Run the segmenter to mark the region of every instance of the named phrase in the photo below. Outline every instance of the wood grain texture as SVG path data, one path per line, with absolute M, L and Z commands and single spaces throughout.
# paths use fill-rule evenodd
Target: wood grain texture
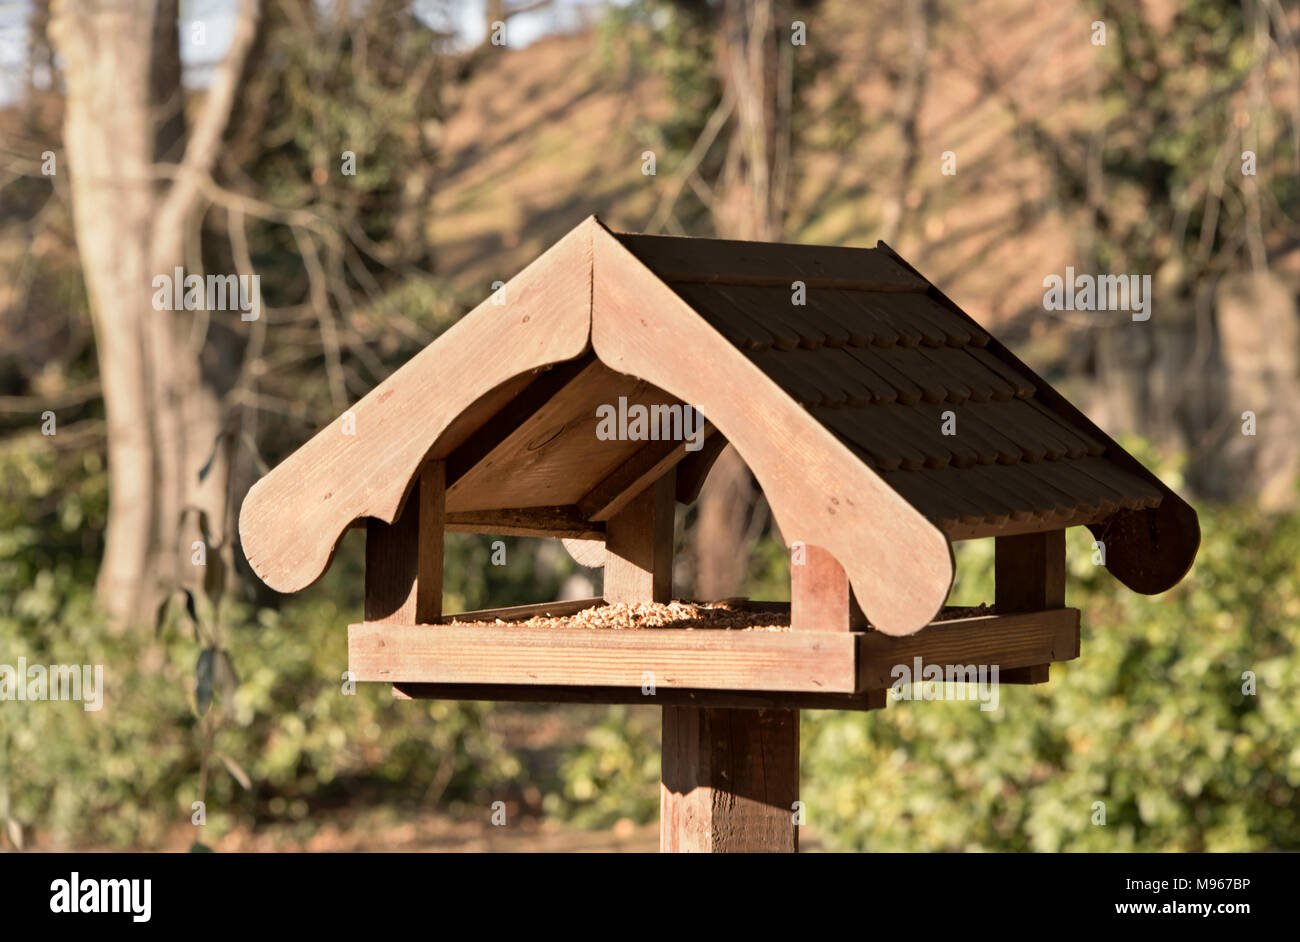
M 795 534 L 830 551 L 844 566 L 863 610 L 880 631 L 901 636 L 923 628 L 945 602 L 954 576 L 951 548 L 945 536 L 882 480 L 827 429 L 705 321 L 614 237 L 602 229 L 593 234 L 594 263 L 592 341 L 598 356 L 616 370 L 640 376 L 682 400 L 696 405 L 740 453 L 760 483 L 782 533 Z
M 995 606 L 1000 615 L 1062 608 L 1065 603 L 1066 559 L 1065 530 L 1061 530 L 997 537 L 995 541 Z M 1046 684 L 1050 678 L 1050 664 L 1044 663 L 1001 671 L 999 679 L 1001 683 L 1022 684 Z
M 1013 536 L 999 537 L 995 540 L 995 605 L 999 614 L 1040 611 L 1064 607 L 1065 601 L 1066 559 L 1064 529 Z
M 894 668 L 901 665 L 912 671 L 914 658 L 920 657 L 923 665 L 998 665 L 1000 670 L 1029 667 L 1077 658 L 1079 654 L 1080 618 L 1077 609 L 1059 609 L 1051 611 L 1001 616 L 987 616 L 938 622 L 911 636 L 891 637 L 875 632 L 854 635 L 859 641 L 858 669 L 860 689 L 889 688 L 895 681 Z
M 358 681 L 400 683 L 613 686 L 640 688 L 651 671 L 656 687 L 834 693 L 852 693 L 858 690 L 855 674 L 856 639 L 850 632 L 815 632 L 654 629 L 623 630 L 536 628 L 517 626 L 397 625 L 386 622 L 353 624 L 348 633 L 349 667 Z
M 465 474 L 486 458 L 513 433 L 536 415 L 542 406 L 592 368 L 594 356 L 589 354 L 574 360 L 564 362 L 525 377 L 528 381 L 508 400 L 495 409 L 485 421 L 481 421 L 447 457 L 447 487 L 455 486 Z
M 445 467 L 443 461 L 428 461 L 421 469 L 418 480 L 394 524 L 367 520 L 365 574 L 365 616 L 367 621 L 403 624 L 426 624 L 436 622 L 441 615 L 444 541 Z
M 714 852 L 753 853 L 796 852 L 799 846 L 793 806 L 798 799 L 799 714 L 794 710 L 697 709 L 666 706 L 663 711 L 661 806 L 661 852 Z
M 703 451 L 687 451 L 684 443 L 669 440 L 647 443 L 630 458 L 607 475 L 578 502 L 579 509 L 589 520 L 606 521 L 623 508 L 637 495 L 687 458 Z M 706 423 L 702 431 L 705 444 L 715 429 Z
M 635 457 L 648 443 L 631 439 L 603 439 L 597 434 L 600 423 L 596 410 L 603 405 L 617 406 L 625 397 L 628 408 L 681 405 L 669 395 L 638 378 L 615 372 L 593 357 L 587 359 L 587 366 L 565 386 L 550 393 L 549 398 L 532 403 L 531 414 L 505 435 L 448 489 L 448 507 L 451 512 L 481 509 L 579 503 L 607 476 Z
M 561 543 L 571 558 L 581 566 L 588 568 L 602 569 L 605 563 L 605 552 L 604 541 L 595 539 L 563 538 Z
M 781 694 L 817 694 L 816 706 L 799 697 L 776 706 L 838 709 L 834 697 L 844 696 L 844 702 L 893 685 L 893 667 L 921 656 L 923 664 L 999 665 L 1010 683 L 1034 683 L 1034 671 L 1014 672 L 1074 658 L 1079 654 L 1079 612 L 1071 608 L 1052 611 L 948 620 L 935 623 L 915 635 L 898 638 L 875 632 L 786 632 L 657 629 L 623 630 L 358 624 L 349 628 L 349 667 L 359 680 L 400 684 L 469 685 L 504 689 L 500 699 L 526 699 L 533 702 L 571 702 L 561 687 L 618 688 L 638 695 L 646 670 L 654 671 L 658 689 L 750 691 L 765 697 Z M 474 618 L 497 614 L 520 619 L 546 613 L 561 615 L 592 604 L 585 600 L 473 613 Z M 636 699 L 580 700 L 575 702 L 642 702 Z
M 446 519 L 446 529 L 455 532 L 468 532 L 556 538 L 568 537 L 586 539 L 603 539 L 605 524 L 586 520 L 575 505 L 561 506 L 514 508 L 448 512 Z
M 487 299 L 259 481 L 246 496 L 240 515 L 240 542 L 252 568 L 267 585 L 281 592 L 295 592 L 313 583 L 327 567 L 341 535 L 355 519 L 369 517 L 391 524 L 402 505 L 418 468 L 426 457 L 443 458 L 454 442 L 442 439 L 459 417 L 487 395 L 534 369 L 579 357 L 589 345 L 591 281 L 591 235 L 598 225 L 592 216 L 506 284 L 504 305 Z
M 416 622 L 416 603 L 418 567 L 419 532 L 418 483 L 415 492 L 403 507 L 398 519 L 391 524 L 372 519 L 367 520 L 364 586 L 364 612 L 367 620 L 376 623 L 412 624 Z
M 417 578 L 415 616 L 416 624 L 436 623 L 442 613 L 444 562 L 445 510 L 446 489 L 445 462 L 441 460 L 429 460 L 421 469 L 418 485 L 419 511 L 417 550 Z
M 820 547 L 805 544 L 800 561 L 798 551 L 791 552 L 791 626 L 793 630 L 831 631 L 865 627 L 863 615 L 852 595 L 846 572 L 828 551 Z
M 603 580 L 603 597 L 610 602 L 634 603 L 646 601 L 669 602 L 672 596 L 672 566 L 674 533 L 675 485 L 674 469 L 670 468 L 659 479 L 645 489 L 611 517 L 606 526 L 605 561 Z
M 698 709 L 713 708 L 744 709 L 826 709 L 860 711 L 884 709 L 886 705 L 886 691 L 876 690 L 853 694 L 765 691 L 734 691 L 695 689 L 657 688 L 653 695 L 644 695 L 638 687 L 604 687 L 452 684 L 399 684 L 394 686 L 394 696 L 399 699 L 471 700 L 538 703 L 570 703 L 604 705 L 629 705 L 678 706 Z

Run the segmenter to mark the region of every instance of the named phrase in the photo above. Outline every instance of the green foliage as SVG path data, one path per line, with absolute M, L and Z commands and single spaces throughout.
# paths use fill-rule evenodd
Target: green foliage
M 811 710 L 803 713 L 801 787 L 810 825 L 833 848 L 899 851 L 1231 851 L 1300 849 L 1300 749 L 1295 745 L 1300 712 L 1300 513 L 1271 517 L 1247 508 L 1201 508 L 1202 547 L 1194 569 L 1178 587 L 1156 598 L 1133 594 L 1093 562 L 1095 547 L 1086 529 L 1070 531 L 1067 604 L 1083 611 L 1082 658 L 1054 666 L 1048 686 L 1001 686 L 998 710 L 982 712 L 972 700 L 900 701 L 871 714 Z M 616 715 L 566 763 L 564 772 L 583 785 L 565 790 L 573 820 L 602 825 L 636 807 L 636 798 L 653 795 L 658 766 L 648 761 L 636 775 L 638 741 L 654 738 Z M 993 599 L 993 541 L 958 543 L 953 604 L 979 604 Z M 782 549 L 770 540 L 755 553 L 750 590 L 754 597 L 777 597 L 784 574 Z M 1160 466 L 1159 456 L 1138 441 L 1127 446 L 1151 466 Z M 1093 824 L 1095 802 L 1105 805 L 1105 826 Z M 1255 696 L 1242 693 L 1248 670 L 1257 684 Z M 639 820 L 654 820 L 653 806 Z
M 1275 82 L 1262 58 L 1294 48 L 1289 38 L 1275 34 L 1280 22 L 1271 21 L 1265 6 L 1257 19 L 1248 19 L 1241 4 L 1225 0 L 1188 0 L 1177 5 L 1169 22 L 1158 27 L 1150 11 L 1141 5 L 1097 0 L 1090 5 L 1108 25 L 1108 44 L 1100 53 L 1099 130 L 1095 135 L 1100 170 L 1108 191 L 1098 222 L 1095 248 L 1099 263 L 1155 272 L 1168 261 L 1187 287 L 1211 272 L 1238 267 L 1244 250 L 1243 234 L 1249 226 L 1287 227 L 1296 214 L 1295 126 L 1268 118 L 1270 88 Z M 1257 176 L 1248 181 L 1241 173 L 1241 154 L 1246 150 L 1257 152 Z M 1256 189 L 1268 196 L 1256 204 Z
M 1053 666 L 1051 684 L 1036 688 L 1001 688 L 1000 710 L 984 713 L 969 701 L 899 702 L 880 715 L 810 714 L 805 725 L 804 790 L 811 822 L 834 846 L 882 850 L 1255 850 L 1300 848 L 1300 816 L 1295 797 L 1300 767 L 1294 732 L 1300 722 L 1300 657 L 1295 646 L 1300 609 L 1300 515 L 1271 519 L 1245 511 L 1204 512 L 1202 555 L 1185 583 L 1158 598 L 1137 597 L 1091 563 L 1091 543 L 1084 533 L 1072 541 L 1069 603 L 1085 613 L 1081 660 Z M 1242 695 L 1244 671 L 1257 676 L 1257 696 Z M 1105 802 L 1105 826 L 1092 825 L 1093 802 Z
M 580 746 L 569 751 L 560 768 L 558 789 L 545 796 L 544 808 L 549 814 L 564 817 L 583 827 L 605 828 L 624 818 L 639 822 L 655 820 L 659 810 L 660 730 L 661 710 L 656 707 L 610 707 L 605 719 L 589 730 Z
M 344 695 L 346 615 L 327 604 L 296 606 L 280 614 L 267 610 L 231 641 L 239 684 L 230 701 L 213 706 L 228 712 L 227 720 L 216 735 L 207 794 L 207 833 L 219 836 L 237 823 L 246 826 L 268 819 L 304 820 L 311 808 L 358 793 L 382 791 L 388 800 L 486 800 L 487 790 L 517 778 L 521 766 L 483 722 L 490 706 L 441 702 L 396 702 L 382 685 L 357 685 L 355 696 Z M 98 619 L 86 588 L 77 588 L 61 599 L 56 579 L 44 578 L 15 596 L 15 605 L 0 617 L 0 648 L 9 664 L 21 653 L 29 663 L 87 663 L 104 665 L 103 708 L 92 713 L 76 702 L 4 703 L 5 721 L 0 727 L 0 782 L 8 793 L 10 814 L 24 825 L 55 839 L 139 847 L 153 846 L 190 819 L 201 764 L 193 676 L 197 644 L 177 620 L 156 639 L 133 632 L 114 634 Z
M 198 715 L 195 669 L 207 649 L 181 605 L 172 605 L 158 632 L 111 629 L 96 609 L 91 588 L 98 546 L 85 553 L 80 543 L 87 527 L 101 528 L 106 497 L 102 464 L 93 451 L 73 458 L 39 445 L 0 452 L 0 664 L 103 664 L 103 709 L 88 712 L 80 702 L 0 702 L 0 832 L 12 821 L 46 840 L 148 848 L 189 823 L 198 791 L 203 744 Z M 378 794 L 384 802 L 487 801 L 488 794 L 520 778 L 522 767 L 486 722 L 495 707 L 480 703 L 396 702 L 382 685 L 357 685 L 355 695 L 344 694 L 345 626 L 359 613 L 359 543 L 345 544 L 335 568 L 319 590 L 280 611 L 227 602 L 223 609 L 223 633 L 236 684 L 223 686 L 218 655 L 207 655 L 213 679 L 203 693 L 219 716 L 208 770 L 207 825 L 196 841 L 206 846 L 233 826 L 275 819 L 300 822 L 305 833 L 315 827 L 307 817 L 313 807 Z M 507 541 L 507 566 L 490 565 L 491 540 L 465 537 L 449 541 L 448 578 L 454 592 L 471 604 L 533 600 L 556 591 L 565 567 L 539 563 L 530 548 Z
M 1092 563 L 1092 537 L 1084 530 L 1071 532 L 1068 604 L 1083 610 L 1084 632 L 1081 659 L 1054 667 L 1046 687 L 1001 686 L 999 709 L 983 712 L 970 700 L 891 702 L 887 710 L 864 714 L 815 710 L 803 713 L 801 787 L 810 825 L 832 848 L 886 851 L 1228 851 L 1300 849 L 1300 753 L 1295 736 L 1300 714 L 1300 514 L 1270 518 L 1245 509 L 1204 510 L 1201 557 L 1183 585 L 1155 599 L 1133 594 Z M 637 752 L 658 740 L 619 711 L 589 737 L 563 767 L 567 813 L 577 822 L 601 827 L 640 808 L 642 821 L 653 820 L 656 807 L 637 802 L 654 794 L 658 770 L 652 754 Z M 952 600 L 960 605 L 992 600 L 992 541 L 958 545 L 958 579 Z M 1257 677 L 1257 695 L 1242 694 L 1246 670 Z M 1105 803 L 1105 826 L 1092 825 L 1095 801 Z
M 746 585 L 748 597 L 757 599 L 777 601 L 788 601 L 790 596 L 789 553 L 783 542 L 772 538 L 766 538 L 759 541 L 751 554 Z

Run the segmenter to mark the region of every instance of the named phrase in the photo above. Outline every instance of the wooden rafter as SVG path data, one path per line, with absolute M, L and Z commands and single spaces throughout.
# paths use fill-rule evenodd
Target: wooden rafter
M 598 483 L 577 505 L 581 513 L 589 520 L 608 521 L 621 510 L 638 494 L 688 458 L 703 451 L 689 452 L 683 442 L 668 440 L 649 443 Z M 706 423 L 703 430 L 705 446 L 715 430 L 711 424 Z
M 588 521 L 574 505 L 558 505 L 549 507 L 512 508 L 472 511 L 448 512 L 446 519 L 446 529 L 456 532 L 490 533 L 504 535 L 561 538 L 601 539 L 604 535 L 604 524 Z

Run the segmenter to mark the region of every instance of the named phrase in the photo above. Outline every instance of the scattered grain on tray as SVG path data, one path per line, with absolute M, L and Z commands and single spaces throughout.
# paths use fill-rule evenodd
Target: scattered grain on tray
M 473 626 L 502 625 L 536 628 L 586 628 L 610 630 L 652 629 L 657 628 L 789 631 L 789 616 L 787 612 L 756 610 L 731 601 L 708 603 L 676 601 L 669 603 L 618 603 L 594 606 L 566 616 L 535 616 L 522 620 L 507 622 L 497 618 L 494 622 L 452 620 L 452 624 Z
M 575 613 L 561 616 L 538 615 L 519 620 L 467 621 L 453 618 L 451 624 L 471 626 L 513 626 L 533 628 L 585 628 L 606 630 L 671 629 L 790 631 L 788 609 L 770 610 L 741 599 L 729 599 L 717 602 L 621 603 L 595 605 Z M 935 622 L 994 615 L 996 610 L 990 605 L 982 604 L 977 606 L 947 606 L 936 615 Z

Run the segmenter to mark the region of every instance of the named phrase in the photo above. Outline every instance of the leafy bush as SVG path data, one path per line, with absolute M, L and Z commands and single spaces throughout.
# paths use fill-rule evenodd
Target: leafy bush
M 183 607 L 175 605 L 156 633 L 146 628 L 112 629 L 96 609 L 91 588 L 99 546 L 83 546 L 84 534 L 101 529 L 106 498 L 102 463 L 92 451 L 73 458 L 40 446 L 0 452 L 0 663 L 104 665 L 103 709 L 88 712 L 80 702 L 0 703 L 0 833 L 39 832 L 42 840 L 148 848 L 190 821 L 207 750 L 207 835 L 268 819 L 297 820 L 310 831 L 309 811 L 324 804 L 349 800 L 482 802 L 521 776 L 522 767 L 487 722 L 495 706 L 481 703 L 395 702 L 383 685 L 357 685 L 355 695 L 345 695 L 346 625 L 360 614 L 360 540 L 345 540 L 335 567 L 318 588 L 278 611 L 228 603 L 223 608 L 223 634 L 236 679 L 230 689 L 213 691 L 212 711 L 221 718 L 208 751 L 196 708 L 196 664 L 203 648 Z M 453 535 L 448 552 L 449 605 L 503 603 L 553 597 L 566 570 L 563 551 L 537 549 L 536 541 L 506 540 L 507 566 L 490 565 L 491 540 Z
M 484 723 L 490 705 L 441 702 L 396 703 L 381 685 L 358 685 L 354 696 L 343 694 L 346 615 L 326 602 L 261 613 L 229 641 L 238 683 L 230 700 L 210 707 L 226 714 L 214 737 L 206 799 L 208 833 L 222 834 L 237 822 L 247 825 L 268 818 L 304 819 L 312 808 L 365 793 L 382 793 L 386 801 L 483 800 L 491 789 L 518 777 L 520 765 Z M 111 633 L 97 616 L 87 590 L 79 587 L 60 599 L 58 578 L 40 577 L 0 620 L 0 649 L 11 664 L 21 652 L 28 662 L 104 664 L 103 708 L 92 713 L 76 702 L 5 703 L 0 733 L 0 786 L 7 794 L 7 816 L 56 840 L 146 847 L 158 843 L 178 824 L 188 823 L 197 794 L 203 747 L 195 709 L 195 663 L 200 646 L 178 620 L 157 639 L 135 632 Z
M 1053 666 L 1048 686 L 1002 686 L 998 711 L 982 711 L 972 701 L 892 701 L 887 710 L 868 713 L 805 711 L 802 717 L 801 791 L 809 821 L 830 848 L 896 851 L 1225 850 L 1300 849 L 1300 745 L 1300 513 L 1271 517 L 1246 508 L 1201 508 L 1202 548 L 1193 570 L 1177 588 L 1155 598 L 1128 591 L 1093 561 L 1092 536 L 1083 528 L 1070 532 L 1067 604 L 1083 610 L 1082 658 Z M 657 765 L 632 761 L 648 732 L 628 726 L 620 736 L 616 713 L 607 727 L 574 752 L 565 768 L 583 786 L 566 786 L 567 813 L 579 822 L 600 824 L 640 807 L 651 821 L 656 809 L 636 799 L 654 795 Z M 993 540 L 959 543 L 954 605 L 993 600 Z M 779 597 L 788 585 L 781 546 L 770 540 L 754 554 L 750 592 L 757 597 Z M 1242 692 L 1252 671 L 1257 692 Z M 1093 824 L 1103 802 L 1105 825 Z
M 1091 562 L 1090 535 L 1072 531 L 1068 601 L 1085 613 L 1082 658 L 1053 668 L 1049 686 L 1001 688 L 999 710 L 983 712 L 969 701 L 900 702 L 873 713 L 804 712 L 802 790 L 809 822 L 832 848 L 884 850 L 1300 850 L 1300 753 L 1295 732 L 1300 726 L 1300 514 L 1273 518 L 1236 508 L 1202 511 L 1203 544 L 1196 567 L 1182 584 L 1157 599 L 1134 595 Z M 195 664 L 202 648 L 182 611 L 173 611 L 159 632 L 111 630 L 99 617 L 91 591 L 106 500 L 102 464 L 95 453 L 9 447 L 0 453 L 0 662 L 104 664 L 104 708 L 90 713 L 79 702 L 0 703 L 0 816 L 49 842 L 149 847 L 190 821 L 205 749 L 195 705 Z M 379 685 L 360 685 L 355 696 L 344 695 L 345 625 L 360 611 L 360 540 L 347 539 L 321 586 L 279 610 L 227 605 L 225 635 L 237 683 L 215 693 L 212 709 L 224 717 L 208 751 L 207 834 L 275 819 L 313 830 L 312 811 L 334 802 L 472 802 L 484 805 L 505 787 L 539 776 L 508 750 L 490 722 L 498 706 L 472 703 L 395 703 Z M 562 757 L 556 780 L 544 772 L 545 811 L 584 826 L 605 827 L 622 818 L 653 821 L 658 808 L 658 710 L 615 707 Z M 476 607 L 553 597 L 572 565 L 556 544 L 506 539 L 508 565 L 491 566 L 492 539 L 451 535 L 447 555 L 448 606 Z M 992 541 L 959 544 L 957 604 L 992 598 Z M 752 593 L 773 595 L 785 582 L 782 549 L 770 540 L 754 556 Z M 1253 672 L 1258 692 L 1243 694 L 1245 671 Z M 1105 826 L 1093 825 L 1096 802 L 1105 803 Z
M 610 707 L 605 719 L 591 728 L 580 745 L 568 751 L 560 769 L 558 789 L 547 794 L 544 808 L 549 814 L 565 818 L 582 827 L 605 828 L 624 818 L 640 823 L 656 820 L 659 808 L 660 733 L 661 709 L 654 707 Z
M 1128 592 L 1091 561 L 1090 536 L 1073 532 L 1068 604 L 1083 609 L 1082 658 L 1053 668 L 1050 685 L 1001 689 L 1001 709 L 983 713 L 968 701 L 900 702 L 875 715 L 807 714 L 802 788 L 810 820 L 835 847 L 881 850 L 1251 850 L 1300 848 L 1300 809 L 1294 795 L 1299 781 L 1300 657 L 1296 648 L 1300 609 L 1300 515 L 1272 519 L 1244 510 L 1204 511 L 1202 552 L 1189 578 L 1169 593 L 1151 599 Z M 1242 694 L 1246 670 L 1256 676 L 1257 695 Z M 1105 804 L 1105 826 L 1093 825 L 1095 801 Z

